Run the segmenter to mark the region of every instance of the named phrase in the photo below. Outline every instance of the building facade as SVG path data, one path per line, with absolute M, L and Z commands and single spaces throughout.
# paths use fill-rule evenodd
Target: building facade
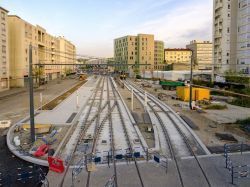
M 223 74 L 228 71 L 234 71 L 243 73 L 249 75 L 250 61 L 249 59 L 250 55 L 250 35 L 248 34 L 250 31 L 250 0 L 214 0 L 213 38 L 213 54 L 214 74 Z
M 155 40 L 154 45 L 154 70 L 163 70 L 164 58 L 164 42 L 162 41 Z
M 127 36 L 115 39 L 114 42 L 114 61 L 120 65 L 121 66 L 117 66 L 117 70 L 127 71 L 131 68 L 139 71 L 152 70 L 154 67 L 154 50 L 155 52 L 154 45 L 154 35 L 144 34 L 139 34 L 136 36 Z
M 238 24 L 237 47 L 237 60 L 236 71 L 239 72 L 250 75 L 250 0 L 239 0 L 238 5 L 238 18 L 237 20 Z
M 67 58 L 64 56 L 69 56 L 67 47 L 62 47 L 60 39 L 51 35 L 47 33 L 45 29 L 37 25 L 35 26 L 29 23 L 17 16 L 13 15 L 8 15 L 9 42 L 9 46 L 10 78 L 10 83 L 11 87 L 24 87 L 27 83 L 28 79 L 29 67 L 29 46 L 32 45 L 32 64 L 40 64 L 33 67 L 33 73 L 36 79 L 44 78 L 48 81 L 61 77 L 59 76 L 64 73 L 63 67 L 56 64 L 60 63 L 64 63 L 61 58 Z M 72 53 L 71 59 L 75 59 L 75 53 Z
M 69 41 L 63 37 L 61 37 L 61 36 L 57 38 L 58 42 L 60 56 L 59 54 L 59 62 L 63 64 L 70 64 L 68 65 L 63 65 L 61 66 L 62 74 L 67 74 L 71 73 L 75 71 L 75 66 L 70 65 L 72 64 L 76 64 L 76 48 L 74 44 L 73 44 Z
M 0 8 L 0 14 L 1 12 L 0 19 L 1 28 L 0 31 L 0 42 L 1 40 L 0 51 L 0 92 L 3 91 L 8 90 L 9 88 L 9 59 L 8 40 L 8 26 L 7 17 L 8 11 L 1 7 Z
M 191 43 L 187 45 L 186 48 L 192 50 L 193 54 L 193 64 L 195 65 L 196 69 L 201 70 L 211 70 L 212 68 L 212 43 L 208 41 L 200 41 L 194 40 L 190 42 Z
M 164 52 L 165 66 L 166 66 L 165 70 L 186 70 L 190 69 L 191 59 L 192 52 L 190 49 L 178 48 L 171 48 L 173 49 L 167 48 L 169 49 L 165 49 Z

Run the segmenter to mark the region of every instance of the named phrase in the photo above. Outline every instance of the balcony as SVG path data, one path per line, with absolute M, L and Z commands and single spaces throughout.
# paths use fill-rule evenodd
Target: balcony
M 221 42 L 220 41 L 216 41 L 215 40 L 214 45 L 217 46 L 221 45 Z
M 221 2 L 217 2 L 215 5 L 215 11 L 223 7 L 223 3 Z
M 220 33 L 216 32 L 214 37 L 217 38 L 222 38 L 222 33 Z

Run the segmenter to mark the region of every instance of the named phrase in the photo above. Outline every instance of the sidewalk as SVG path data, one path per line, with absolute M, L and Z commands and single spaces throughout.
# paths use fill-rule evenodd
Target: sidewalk
M 3 99 L 7 98 L 8 97 L 15 96 L 21 93 L 24 93 L 29 91 L 29 89 L 28 84 L 26 87 L 18 88 L 12 88 L 9 90 L 5 90 L 7 91 L 0 92 L 0 100 Z M 48 82 L 47 84 L 43 85 L 39 86 L 41 87 L 36 87 L 36 85 L 34 85 L 34 92 L 41 90 L 43 90 L 52 85 L 57 84 L 58 81 L 62 81 L 69 80 L 69 78 L 67 79 L 62 80 L 59 78 Z
M 7 91 L 0 92 L 0 101 L 1 99 L 5 99 L 5 98 L 17 95 L 20 93 L 23 93 L 29 90 L 26 88 L 12 88 L 9 90 L 5 90 Z

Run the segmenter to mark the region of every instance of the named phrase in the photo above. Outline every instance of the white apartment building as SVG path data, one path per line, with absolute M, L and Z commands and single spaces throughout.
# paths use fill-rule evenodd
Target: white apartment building
M 213 54 L 214 74 L 222 74 L 228 71 L 234 71 L 241 72 L 246 74 L 250 74 L 249 70 L 250 66 L 250 10 L 250 0 L 214 0 L 213 31 Z
M 237 18 L 238 23 L 238 27 L 237 44 L 237 62 L 236 71 L 245 72 L 243 73 L 250 74 L 250 0 L 239 0 L 238 13 L 238 20 Z
M 7 17 L 8 11 L 1 7 L 0 8 L 0 26 L 1 24 L 0 33 L 0 39 L 1 43 L 0 48 L 0 92 L 3 91 L 8 90 L 9 88 L 9 64 L 8 45 L 8 26 Z
M 238 5 L 237 0 L 214 0 L 214 4 L 213 35 L 213 54 L 214 72 L 219 74 L 223 74 L 226 71 L 232 70 L 235 71 L 236 53 L 237 31 L 237 9 Z

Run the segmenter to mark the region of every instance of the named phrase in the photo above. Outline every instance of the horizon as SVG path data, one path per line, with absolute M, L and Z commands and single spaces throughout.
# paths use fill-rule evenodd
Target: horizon
M 113 0 L 103 2 L 100 0 L 71 3 L 66 1 L 62 2 L 58 0 L 51 2 L 47 0 L 40 2 L 19 2 L 16 0 L 10 2 L 3 0 L 1 6 L 9 11 L 9 15 L 16 15 L 33 25 L 38 25 L 46 29 L 49 34 L 56 36 L 63 36 L 74 44 L 77 50 L 77 54 L 101 57 L 113 57 L 113 39 L 129 35 L 136 35 L 140 33 L 147 34 L 153 34 L 156 40 L 163 40 L 166 48 L 185 48 L 190 41 L 195 40 L 212 40 L 212 6 L 213 2 L 210 0 L 181 0 L 177 2 L 173 0 L 160 0 L 156 2 L 152 0 L 139 0 L 135 2 L 131 0 L 125 2 Z M 69 15 L 64 13 L 68 11 Z

